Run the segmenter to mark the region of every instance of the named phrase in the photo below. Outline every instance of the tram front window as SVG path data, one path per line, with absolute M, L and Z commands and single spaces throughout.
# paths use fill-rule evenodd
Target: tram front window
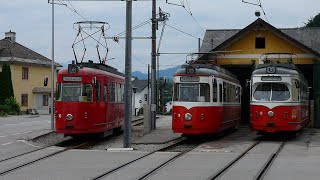
M 93 93 L 92 85 L 90 84 L 69 83 L 68 83 L 63 83 L 61 87 L 61 91 L 59 94 L 60 97 L 57 98 L 58 101 L 69 102 L 88 102 L 92 101 L 92 91 Z
M 290 92 L 288 88 L 285 84 L 277 83 L 262 83 L 264 84 L 259 84 L 256 88 L 254 92 L 253 97 L 255 100 L 268 101 L 284 101 L 289 99 L 290 97 Z
M 209 102 L 210 100 L 210 89 L 209 84 L 203 84 L 183 83 L 176 83 L 175 86 L 174 99 L 175 101 L 192 102 Z

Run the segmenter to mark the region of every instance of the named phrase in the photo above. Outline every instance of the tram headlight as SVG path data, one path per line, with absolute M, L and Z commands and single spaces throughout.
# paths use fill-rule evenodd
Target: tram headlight
M 185 116 L 185 120 L 190 121 L 192 119 L 192 115 L 190 113 L 186 113 Z
M 274 116 L 274 112 L 273 111 L 269 111 L 268 113 L 268 117 L 272 118 Z
M 71 114 L 67 114 L 66 119 L 69 121 L 73 120 L 73 115 Z

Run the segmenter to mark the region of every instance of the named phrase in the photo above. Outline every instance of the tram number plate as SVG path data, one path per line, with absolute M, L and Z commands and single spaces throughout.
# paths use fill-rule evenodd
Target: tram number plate
M 267 125 L 267 127 L 274 127 L 275 125 L 275 123 L 273 122 L 268 122 Z
M 184 128 L 188 129 L 192 128 L 192 125 L 188 124 L 186 124 L 185 123 Z

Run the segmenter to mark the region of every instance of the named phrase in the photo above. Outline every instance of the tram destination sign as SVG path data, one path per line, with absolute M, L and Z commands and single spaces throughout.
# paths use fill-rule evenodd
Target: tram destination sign
M 82 77 L 73 77 L 65 76 L 64 78 L 63 76 L 63 81 L 76 82 L 81 82 L 82 81 Z
M 282 80 L 281 76 L 262 76 L 261 79 L 263 81 L 281 81 Z
M 182 76 L 181 78 L 180 76 L 180 81 L 183 82 L 199 82 L 200 81 L 200 77 L 196 76 Z

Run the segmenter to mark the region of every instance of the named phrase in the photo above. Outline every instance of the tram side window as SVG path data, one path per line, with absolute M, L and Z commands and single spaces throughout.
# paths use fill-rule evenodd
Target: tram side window
M 213 102 L 217 102 L 217 83 L 216 79 L 214 79 L 213 84 L 213 95 L 212 93 L 213 97 Z
M 107 86 L 105 85 L 103 86 L 104 92 L 104 101 L 107 102 L 107 94 L 108 96 L 107 90 Z
M 109 84 L 109 100 L 110 102 L 114 102 L 115 100 L 115 83 L 111 82 Z
M 226 90 L 227 91 L 226 87 L 226 83 L 224 81 L 223 86 L 223 102 L 227 102 L 227 98 L 226 100 L 227 97 L 226 92 L 227 94 Z
M 240 87 L 236 87 L 236 102 L 239 103 L 240 103 Z
M 61 83 L 57 83 L 56 86 L 56 101 L 60 101 L 61 99 Z
M 177 83 L 174 83 L 173 87 L 174 91 L 173 94 L 173 101 L 177 101 L 179 96 L 178 91 L 179 93 L 178 89 L 179 87 Z
M 121 89 L 121 102 L 124 102 L 124 85 L 122 84 L 120 85 Z
M 223 87 L 222 89 L 222 84 L 219 84 L 219 101 L 222 102 L 223 102 L 222 98 L 223 92 L 222 91 Z
M 96 101 L 101 101 L 101 87 L 99 81 L 97 81 L 96 90 Z
M 300 92 L 299 87 L 297 84 L 297 80 L 296 79 L 292 79 L 292 87 L 291 85 L 292 90 L 291 88 L 292 94 L 292 100 L 295 101 L 299 101 L 300 97 L 298 96 L 300 96 Z
M 82 101 L 87 102 L 91 102 L 92 100 L 92 85 L 90 84 L 83 84 L 82 89 Z
M 120 84 L 116 84 L 117 100 L 116 98 L 117 103 L 118 102 L 121 102 L 122 95 L 121 92 L 121 85 Z
M 210 100 L 210 89 L 209 84 L 200 84 L 200 96 L 198 100 L 198 101 L 203 102 L 209 102 Z

